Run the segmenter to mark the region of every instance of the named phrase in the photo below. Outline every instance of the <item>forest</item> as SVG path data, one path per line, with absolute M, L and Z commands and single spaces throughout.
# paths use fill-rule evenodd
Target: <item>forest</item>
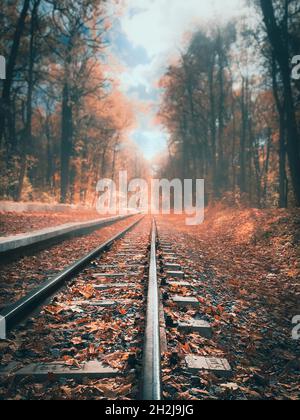
M 196 177 L 206 179 L 207 201 L 224 199 L 228 204 L 242 202 L 247 205 L 259 207 L 278 206 L 282 208 L 300 204 L 300 164 L 299 145 L 300 85 L 296 67 L 292 69 L 292 63 L 299 51 L 300 39 L 300 7 L 298 1 L 257 1 L 255 7 L 260 25 L 243 22 L 231 22 L 224 27 L 201 29 L 192 36 L 178 63 L 170 67 L 160 82 L 165 96 L 158 116 L 171 133 L 168 157 L 163 162 L 165 173 L 183 178 Z
M 160 124 L 168 134 L 167 150 L 150 162 L 144 158 L 142 152 L 129 135 L 136 122 L 136 112 L 144 105 L 126 96 L 112 70 L 116 61 L 108 49 L 110 23 L 109 6 L 118 3 L 122 14 L 122 2 L 99 0 L 4 0 L 2 4 L 0 19 L 0 52 L 7 60 L 6 79 L 1 81 L 0 145 L 1 199 L 51 201 L 66 203 L 93 203 L 97 179 L 105 177 L 115 178 L 119 170 L 129 170 L 129 177 L 149 177 L 154 162 L 159 176 L 170 179 L 205 178 L 207 203 L 222 200 L 231 205 L 239 203 L 255 207 L 286 207 L 300 206 L 300 83 L 299 78 L 300 6 L 297 0 L 264 0 L 250 2 L 251 17 L 233 18 L 228 22 L 203 25 L 186 34 L 184 45 L 175 59 L 171 60 L 159 82 L 161 96 L 156 119 L 153 124 Z
M 104 414 L 170 414 L 200 418 L 203 401 L 300 400 L 300 0 L 1 0 L 0 20 L 0 400 L 97 400 Z
M 2 82 L 0 125 L 1 155 L 0 164 L 1 177 L 0 197 L 16 200 L 58 201 L 62 203 L 85 203 L 93 200 L 96 183 L 100 177 L 114 177 L 118 163 L 122 161 L 125 167 L 132 168 L 133 175 L 143 175 L 144 163 L 135 145 L 127 138 L 126 133 L 134 124 L 134 107 L 119 89 L 117 80 L 111 80 L 109 76 L 109 57 L 105 56 L 106 42 L 105 37 L 110 25 L 105 8 L 107 2 L 100 0 L 49 0 L 3 1 L 1 8 L 1 21 L 0 46 L 3 56 L 7 57 L 7 77 Z

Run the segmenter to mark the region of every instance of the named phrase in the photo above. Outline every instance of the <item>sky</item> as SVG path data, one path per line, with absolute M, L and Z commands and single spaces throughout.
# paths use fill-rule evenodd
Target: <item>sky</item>
M 159 107 L 161 92 L 158 86 L 158 82 L 163 75 L 170 62 L 180 51 L 184 46 L 185 34 L 204 24 L 213 24 L 216 20 L 225 21 L 232 17 L 239 16 L 243 9 L 243 0 L 125 0 L 125 9 L 121 16 L 114 19 L 110 37 L 110 42 L 113 54 L 121 65 L 122 69 L 117 75 L 122 91 L 131 99 L 142 102 L 147 105 L 148 112 L 137 112 L 137 127 L 130 133 L 130 137 L 138 144 L 146 158 L 150 160 L 155 156 L 163 152 L 167 145 L 168 134 L 163 127 L 158 126 L 154 123 L 156 113 Z

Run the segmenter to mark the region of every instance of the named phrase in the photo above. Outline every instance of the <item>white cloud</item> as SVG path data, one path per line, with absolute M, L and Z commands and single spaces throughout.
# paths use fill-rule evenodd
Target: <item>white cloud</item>
M 129 11 L 121 20 L 121 25 L 129 40 L 136 46 L 143 46 L 151 57 L 156 57 L 165 52 L 180 46 L 184 33 L 192 28 L 192 26 L 211 20 L 216 21 L 216 19 L 225 20 L 229 18 L 240 14 L 243 6 L 243 0 L 139 0 L 128 0 Z M 144 10 L 132 17 L 129 9 L 139 7 Z
M 171 58 L 177 55 L 184 42 L 184 35 L 203 24 L 212 24 L 217 21 L 223 22 L 233 17 L 243 14 L 244 0 L 127 0 L 127 11 L 120 19 L 121 29 L 133 47 L 143 47 L 150 59 L 149 63 L 137 65 L 124 72 L 120 77 L 122 87 L 125 92 L 136 86 L 144 86 L 147 93 L 155 91 L 157 82 L 163 74 Z M 136 131 L 134 137 L 136 138 L 140 133 L 143 140 L 145 153 L 148 157 L 154 155 L 158 145 L 164 144 L 165 136 L 157 128 L 151 126 L 150 117 L 147 129 L 141 121 L 140 126 Z
M 129 71 L 125 71 L 121 76 L 121 80 L 123 89 L 126 90 L 130 87 L 141 85 L 145 86 L 147 91 L 149 91 L 150 87 L 150 82 L 151 78 L 149 76 L 149 72 L 151 72 L 151 65 L 149 64 L 143 64 L 137 66 Z
M 150 127 L 147 131 L 140 130 L 136 132 L 134 138 L 136 142 L 140 147 L 143 151 L 145 158 L 149 160 L 153 159 L 157 154 L 162 152 L 165 148 L 167 140 L 167 136 L 159 128 L 152 128 Z
M 120 19 L 121 28 L 128 39 L 134 47 L 140 46 L 144 48 L 151 59 L 151 63 L 144 65 L 139 65 L 124 74 L 122 78 L 124 87 L 137 86 L 135 85 L 144 84 L 148 90 L 153 87 L 158 78 L 163 74 L 164 69 L 168 63 L 170 58 L 178 53 L 182 45 L 185 33 L 204 23 L 216 22 L 216 20 L 223 21 L 231 17 L 241 15 L 244 5 L 244 0 L 127 0 L 127 12 Z M 138 10 L 138 13 L 133 14 L 131 10 Z

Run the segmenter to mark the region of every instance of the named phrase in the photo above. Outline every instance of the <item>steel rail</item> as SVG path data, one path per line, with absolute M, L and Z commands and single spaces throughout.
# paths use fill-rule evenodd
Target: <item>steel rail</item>
M 151 240 L 151 248 L 149 274 L 149 278 L 147 304 L 146 325 L 144 351 L 143 376 L 142 393 L 142 399 L 146 401 L 158 401 L 162 399 L 161 384 L 161 356 L 160 335 L 159 294 L 159 289 L 157 275 L 156 248 L 156 225 L 154 219 L 152 223 Z
M 6 307 L 0 314 L 1 320 L 5 319 L 7 332 L 11 330 L 15 327 L 31 313 L 35 311 L 39 306 L 65 283 L 65 282 L 73 277 L 81 271 L 92 261 L 111 246 L 115 241 L 121 238 L 138 224 L 139 224 L 144 217 L 143 215 L 142 217 L 120 232 L 116 235 L 105 242 L 88 254 L 64 270 L 53 278 L 50 279 L 40 286 L 32 291 L 26 296 L 15 303 Z

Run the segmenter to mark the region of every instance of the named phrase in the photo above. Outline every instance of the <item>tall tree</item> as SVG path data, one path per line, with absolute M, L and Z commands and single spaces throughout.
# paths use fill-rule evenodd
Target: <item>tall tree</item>
M 286 119 L 287 141 L 287 150 L 289 159 L 290 169 L 294 192 L 297 206 L 300 206 L 300 162 L 299 141 L 299 137 L 293 93 L 291 81 L 291 70 L 289 50 L 287 43 L 288 37 L 288 25 L 281 24 L 278 20 L 275 15 L 274 5 L 272 0 L 260 0 L 260 3 L 268 36 L 273 52 L 275 58 L 279 66 L 283 84 L 284 102 L 284 106 Z M 284 20 L 288 19 L 289 0 L 285 0 Z
M 24 0 L 18 21 L 16 27 L 10 52 L 7 64 L 6 79 L 4 80 L 1 100 L 0 105 L 0 145 L 3 139 L 6 120 L 11 128 L 11 94 L 11 89 L 13 81 L 13 77 L 18 55 L 19 51 L 20 43 L 25 27 L 25 23 L 27 15 L 29 10 L 30 4 L 30 0 Z
M 89 59 L 96 56 L 102 46 L 103 21 L 100 19 L 102 0 L 77 0 L 72 2 L 68 1 L 54 1 L 53 22 L 56 28 L 56 38 L 63 38 L 63 42 L 60 43 L 60 47 L 56 49 L 56 53 L 61 63 L 62 69 L 62 93 L 61 116 L 61 195 L 60 199 L 62 203 L 67 203 L 70 184 L 70 165 L 72 154 L 74 150 L 74 128 L 75 130 L 74 118 L 75 106 L 80 106 L 80 102 L 83 97 L 89 93 L 85 91 L 86 81 L 89 69 L 88 64 Z
M 36 32 L 38 24 L 38 12 L 41 0 L 34 0 L 31 15 L 30 31 L 29 52 L 28 79 L 27 83 L 28 85 L 27 91 L 26 110 L 26 120 L 23 135 L 21 147 L 21 154 L 20 158 L 21 163 L 19 177 L 16 194 L 16 199 L 18 202 L 21 198 L 27 166 L 27 157 L 28 149 L 32 144 L 32 126 L 33 106 L 32 102 L 33 98 L 34 81 L 34 70 L 36 55 L 36 49 L 35 42 Z

